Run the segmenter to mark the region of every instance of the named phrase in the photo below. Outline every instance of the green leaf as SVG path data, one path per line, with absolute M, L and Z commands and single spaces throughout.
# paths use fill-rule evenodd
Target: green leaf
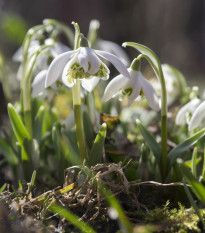
M 199 218 L 203 225 L 203 229 L 205 229 L 205 221 L 204 221 L 199 209 L 192 196 L 184 180 L 184 188 L 187 196 L 191 204 Z
M 192 173 L 196 179 L 197 175 L 197 147 L 195 147 L 192 155 L 192 160 L 191 169 Z
M 28 196 L 31 192 L 33 188 L 36 176 L 36 171 L 34 170 L 32 175 L 30 183 L 29 188 L 27 192 L 27 194 Z
M 193 175 L 187 166 L 183 164 L 181 158 L 180 161 L 178 161 L 180 168 L 181 171 L 186 180 L 191 187 L 192 190 L 200 201 L 202 201 L 205 205 L 205 188 Z
M 6 182 L 0 189 L 0 194 L 4 191 L 7 186 Z
M 153 153 L 160 168 L 161 160 L 161 148 L 159 144 L 158 144 L 154 138 L 147 130 L 142 124 L 140 121 L 140 120 L 137 119 L 136 122 L 139 129 L 141 133 L 144 138 L 150 149 Z
M 13 104 L 8 104 L 8 112 L 11 124 L 14 131 L 16 137 L 18 141 L 21 146 L 23 145 L 23 142 L 25 137 L 29 140 L 31 140 L 31 137 L 28 132 L 21 120 L 19 116 L 12 105 Z
M 83 113 L 83 120 L 84 132 L 86 132 L 86 137 L 85 135 L 86 142 L 90 150 L 92 147 L 94 139 L 94 135 L 93 128 L 91 121 L 87 112 L 85 110 Z
M 205 128 L 199 131 L 195 134 L 183 142 L 178 145 L 174 148 L 168 153 L 168 169 L 170 169 L 172 165 L 176 162 L 176 159 L 180 157 L 180 155 L 186 151 L 192 146 L 197 143 L 198 140 L 202 138 L 205 134 Z
M 100 161 L 101 157 L 101 156 L 103 152 L 104 143 L 106 135 L 107 130 L 107 126 L 106 123 L 103 123 L 97 135 L 91 150 L 90 155 L 89 153 L 88 164 L 91 166 L 95 165 Z
M 57 214 L 63 218 L 64 218 L 69 222 L 82 231 L 82 232 L 87 233 L 95 233 L 95 231 L 87 224 L 81 220 L 79 220 L 79 217 L 78 217 L 72 213 L 67 209 L 56 204 L 51 204 L 49 208 L 50 211 Z
M 124 212 L 120 204 L 111 191 L 104 185 L 100 184 L 99 186 L 100 190 L 106 198 L 109 204 L 113 209 L 113 211 L 117 211 L 117 217 L 119 220 L 123 229 L 122 228 L 122 232 L 133 232 L 133 230 L 132 226 Z
M 45 107 L 43 106 L 42 105 L 39 109 L 35 118 L 34 129 L 34 134 L 33 132 L 34 138 L 36 138 L 39 142 L 42 136 L 43 138 L 42 132 L 44 120 L 45 112 Z
M 203 162 L 202 175 L 202 180 L 205 180 L 205 145 L 204 147 L 204 151 Z
M 19 160 L 18 159 L 18 158 L 14 152 L 13 151 L 10 145 L 7 144 L 6 141 L 4 141 L 1 137 L 0 139 L 0 150 L 5 158 L 6 158 L 7 162 L 12 166 L 14 166 L 18 165 Z

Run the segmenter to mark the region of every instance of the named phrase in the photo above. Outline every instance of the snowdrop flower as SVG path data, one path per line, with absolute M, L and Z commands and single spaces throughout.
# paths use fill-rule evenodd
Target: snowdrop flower
M 130 79 L 126 77 L 123 75 L 119 75 L 112 80 L 111 81 L 106 88 L 104 93 L 103 100 L 106 101 L 116 96 L 118 96 L 121 101 L 125 96 L 128 98 L 128 104 L 131 104 L 134 100 L 138 100 L 139 95 L 143 97 L 146 97 L 148 104 L 153 110 L 157 111 L 160 109 L 159 105 L 159 101 L 156 93 L 154 89 L 150 83 L 144 78 L 142 74 L 139 70 L 140 69 L 140 65 L 139 61 L 135 59 L 132 63 L 128 71 L 131 77 Z
M 45 52 L 39 55 L 39 56 L 35 65 L 34 70 L 34 74 L 38 74 L 39 72 L 48 68 L 48 63 L 49 57 L 55 57 L 60 54 L 66 51 L 68 51 L 71 49 L 60 42 L 55 42 L 53 39 L 49 38 L 44 41 L 45 46 L 46 45 L 54 45 L 52 46 L 47 48 Z M 41 48 L 41 45 L 39 41 L 38 40 L 34 40 L 32 41 L 31 42 L 28 51 L 28 59 L 36 52 Z M 16 62 L 22 62 L 22 47 L 20 47 L 13 56 L 13 60 Z M 20 66 L 18 71 L 17 74 L 17 79 L 20 80 L 21 80 L 22 74 L 22 66 Z
M 204 127 L 205 125 L 205 101 L 201 102 L 200 104 L 194 112 L 190 121 L 189 126 L 189 130 L 192 130 L 199 126 L 203 124 Z
M 162 64 L 162 68 L 165 80 L 166 85 L 167 97 L 167 105 L 170 106 L 179 96 L 183 94 L 186 86 L 186 83 L 184 78 L 180 71 L 179 71 L 173 67 L 167 64 Z M 161 92 L 161 86 L 159 82 L 155 79 L 153 79 L 152 82 L 152 84 L 157 93 L 160 94 Z
M 76 83 L 76 79 L 80 79 L 82 86 L 88 91 L 92 91 L 97 84 L 100 79 L 105 80 L 109 79 L 109 70 L 105 64 L 104 64 L 100 58 L 106 59 L 112 63 L 120 73 L 129 78 L 130 76 L 126 68 L 119 58 L 112 54 L 108 52 L 93 49 L 88 47 L 87 39 L 83 37 L 81 40 L 81 47 L 76 50 L 71 51 L 63 53 L 55 58 L 52 62 L 48 70 L 45 83 L 46 88 L 50 86 L 58 80 L 63 82 L 67 87 L 71 88 Z
M 199 105 L 200 105 L 201 101 L 200 99 L 196 98 L 193 99 L 181 108 L 177 114 L 175 121 L 176 124 L 179 125 L 185 125 L 187 123 L 189 126 L 191 117 Z

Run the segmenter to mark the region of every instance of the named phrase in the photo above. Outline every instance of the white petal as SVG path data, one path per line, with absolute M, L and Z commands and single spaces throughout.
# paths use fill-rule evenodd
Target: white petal
M 189 125 L 189 130 L 192 130 L 199 126 L 200 126 L 201 122 L 202 124 L 203 119 L 205 119 L 205 101 L 203 101 L 194 112 L 190 122 Z
M 200 103 L 200 99 L 197 98 L 193 99 L 193 100 L 189 102 L 181 108 L 177 114 L 175 121 L 176 124 L 179 125 L 184 125 L 186 122 L 186 113 L 189 112 L 193 113 L 197 107 Z
M 22 78 L 23 72 L 22 66 L 21 64 L 17 72 L 17 80 L 19 80 L 19 82 Z
M 45 88 L 45 81 L 47 73 L 47 70 L 42 70 L 42 71 L 38 73 L 34 79 L 33 83 L 32 84 L 32 97 L 36 97 L 41 91 L 42 93 Z
M 128 105 L 132 104 L 132 103 L 138 96 L 140 92 L 141 86 L 140 82 L 139 81 L 138 76 L 139 72 L 137 71 L 132 70 L 131 72 L 130 70 L 131 79 L 129 79 L 128 83 L 126 85 L 127 88 L 133 88 L 133 90 L 130 96 L 128 96 Z
M 51 85 L 58 79 L 62 72 L 65 66 L 68 62 L 70 60 L 71 56 L 77 52 L 77 50 L 73 51 L 70 51 L 62 54 L 58 56 L 54 59 L 49 67 L 47 76 L 46 78 L 45 87 L 47 87 Z
M 109 61 L 110 61 L 121 74 L 128 78 L 131 78 L 130 75 L 125 66 L 120 59 L 116 56 L 110 53 L 103 51 L 99 50 L 95 50 L 96 54 Z
M 100 79 L 98 77 L 94 77 L 90 79 L 82 79 L 81 83 L 84 89 L 85 89 L 90 92 L 92 92 L 92 91 L 96 86 L 98 83 Z
M 88 55 L 86 50 L 83 46 L 82 49 L 81 47 L 78 53 L 77 60 L 78 58 L 81 67 L 83 67 L 84 71 L 87 72 L 88 70 Z
M 98 72 L 99 69 L 101 64 L 101 61 L 95 53 L 93 49 L 89 48 L 84 48 L 86 52 L 87 58 L 90 64 L 90 69 L 89 67 L 88 73 L 93 75 L 97 72 Z
M 22 60 L 22 47 L 20 47 L 14 54 L 12 58 L 13 60 L 13 61 L 17 62 L 21 62 Z
M 127 78 L 122 75 L 118 75 L 118 76 L 111 80 L 107 86 L 104 93 L 103 100 L 104 101 L 106 102 L 107 101 L 113 97 L 118 91 L 124 87 L 129 80 L 128 78 Z
M 160 107 L 159 106 L 159 100 L 157 95 L 154 89 L 150 83 L 142 76 L 141 72 L 140 71 L 138 76 L 139 80 L 139 81 L 141 85 L 145 96 L 147 100 L 148 104 L 153 110 L 158 111 L 159 111 Z
M 70 80 L 71 82 L 68 81 L 68 78 L 67 73 L 70 68 L 70 67 L 73 63 L 74 62 L 76 61 L 71 62 L 73 61 L 71 60 L 72 61 L 68 62 L 64 68 L 62 75 L 62 81 L 66 86 L 70 88 L 73 87 L 74 83 L 74 80 Z M 72 62 L 72 64 L 70 63 Z
M 115 43 L 110 41 L 102 40 L 99 39 L 97 42 L 97 48 L 98 46 L 101 50 L 105 50 L 106 51 L 114 54 L 118 57 L 120 57 L 124 64 L 127 66 L 130 64 L 130 60 L 126 53 L 125 52 L 122 48 L 122 47 Z

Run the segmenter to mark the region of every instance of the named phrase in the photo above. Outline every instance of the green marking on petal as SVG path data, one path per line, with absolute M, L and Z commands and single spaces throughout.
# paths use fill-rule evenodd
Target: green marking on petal
M 101 63 L 100 67 L 98 71 L 99 72 L 96 72 L 94 76 L 101 78 L 106 77 L 107 77 L 109 73 L 108 72 L 107 68 Z
M 127 95 L 130 96 L 132 94 L 133 90 L 132 88 L 126 88 L 128 89 L 124 89 L 122 92 L 123 95 Z

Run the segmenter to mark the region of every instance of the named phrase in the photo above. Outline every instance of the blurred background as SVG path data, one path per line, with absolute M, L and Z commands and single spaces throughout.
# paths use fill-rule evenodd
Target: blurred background
M 126 41 L 138 42 L 147 46 L 154 50 L 160 59 L 161 63 L 167 63 L 179 69 L 186 77 L 189 85 L 205 85 L 205 0 L 188 0 L 184 1 L 174 0 L 93 0 L 37 0 L 33 1 L 23 0 L 18 1 L 14 0 L 0 0 L 0 51 L 3 53 L 7 60 L 11 59 L 13 54 L 21 44 L 25 34 L 29 28 L 37 24 L 41 24 L 43 19 L 48 18 L 54 18 L 70 25 L 72 21 L 78 22 L 83 33 L 87 34 L 89 23 L 91 19 L 98 19 L 101 23 L 99 34 L 102 39 L 114 41 L 120 44 Z M 134 49 L 128 48 L 125 50 L 133 59 L 137 54 Z

